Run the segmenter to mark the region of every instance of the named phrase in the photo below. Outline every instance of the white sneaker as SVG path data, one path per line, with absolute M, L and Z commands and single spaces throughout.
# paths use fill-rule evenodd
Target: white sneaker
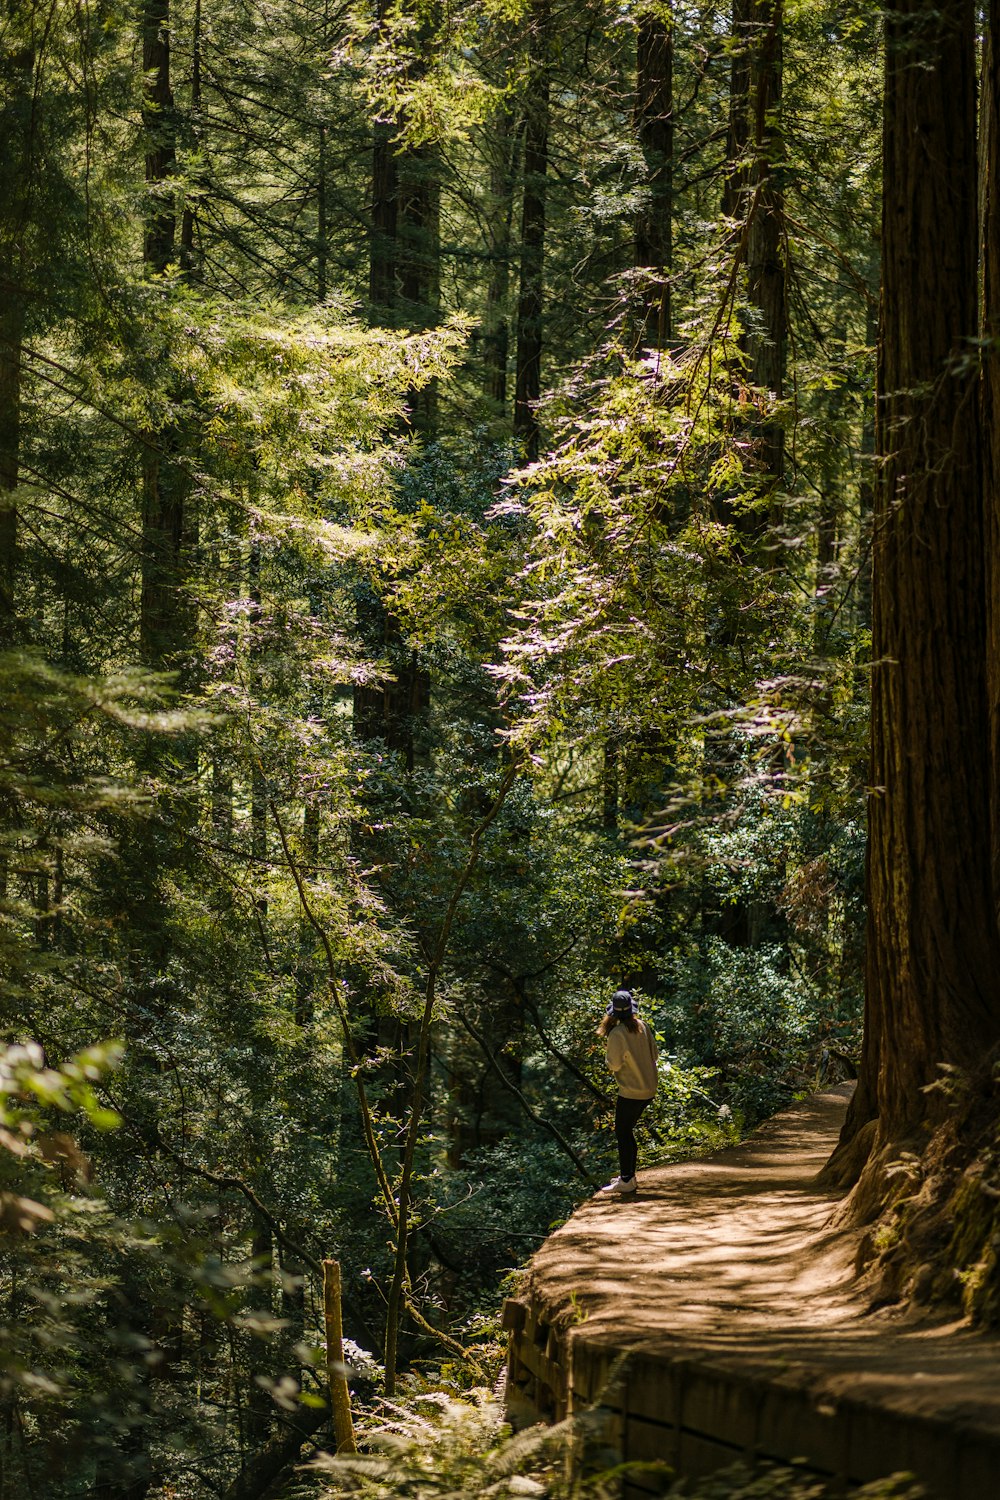
M 637 1180 L 634 1175 L 629 1179 L 624 1179 L 618 1176 L 611 1183 L 599 1190 L 599 1195 L 626 1196 L 634 1194 L 637 1189 Z

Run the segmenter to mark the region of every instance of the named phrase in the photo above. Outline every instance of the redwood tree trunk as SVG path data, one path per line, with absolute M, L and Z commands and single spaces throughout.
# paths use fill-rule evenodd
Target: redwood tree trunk
M 840 1153 L 867 1120 L 877 1119 L 877 1142 L 891 1143 L 934 1117 L 936 1096 L 920 1092 L 938 1077 L 941 1063 L 974 1068 L 1000 1038 L 1000 960 L 991 881 L 984 542 L 986 535 L 973 338 L 977 330 L 977 199 L 975 5 L 964 0 L 942 9 L 938 0 L 892 0 L 887 9 L 884 135 L 883 306 L 880 349 L 873 591 L 873 708 L 869 840 L 866 1029 L 858 1091 L 851 1106 Z

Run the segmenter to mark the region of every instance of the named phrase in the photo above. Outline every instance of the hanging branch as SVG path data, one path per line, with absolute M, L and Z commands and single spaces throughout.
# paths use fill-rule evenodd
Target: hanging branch
M 518 976 L 494 957 L 486 957 L 487 964 L 505 977 L 514 987 L 521 1002 L 528 1011 L 539 1037 L 547 1051 L 599 1102 L 607 1108 L 613 1103 L 613 1097 L 602 1090 L 552 1041 L 544 1028 L 537 1005 L 529 998 L 525 986 L 530 981 L 536 979 L 558 965 L 576 945 L 580 935 L 574 934 L 571 940 L 562 951 L 540 969 Z
M 405 1140 L 399 1190 L 395 1265 L 387 1300 L 387 1319 L 385 1353 L 385 1392 L 391 1396 L 395 1389 L 399 1323 L 405 1287 L 408 1279 L 407 1256 L 413 1167 L 422 1114 L 430 1047 L 430 1030 L 438 976 L 448 945 L 457 908 L 478 863 L 482 839 L 498 815 L 519 772 L 519 762 L 515 759 L 505 772 L 491 807 L 471 835 L 468 855 L 444 914 L 436 943 L 429 957 L 423 1011 L 421 1018 L 410 1115 Z
M 299 866 L 292 852 L 273 799 L 269 799 L 269 806 L 281 842 L 286 864 L 294 879 L 303 913 L 322 943 L 328 968 L 328 987 L 338 1012 L 360 1104 L 366 1142 L 389 1219 L 394 1229 L 398 1226 L 399 1210 L 383 1164 L 375 1133 L 368 1099 L 361 1075 L 363 1060 L 358 1053 L 349 1029 L 346 1013 L 336 983 L 336 964 L 327 934 L 311 907 Z M 408 1271 L 403 1290 L 406 1310 L 417 1324 L 452 1353 L 479 1369 L 478 1362 L 460 1343 L 430 1323 L 418 1309 L 413 1299 Z M 309 1261 L 310 1266 L 321 1276 L 322 1269 L 317 1262 Z M 449 931 L 454 912 L 451 907 L 448 922 Z M 466 879 L 471 872 L 467 865 Z
M 591 1188 L 596 1188 L 596 1184 L 579 1156 L 555 1125 L 545 1119 L 534 1110 L 517 1086 L 504 1073 L 487 1041 L 472 1025 L 460 1011 L 456 1011 L 459 1020 L 468 1033 L 482 1050 L 503 1086 L 517 1098 L 524 1110 L 535 1123 L 550 1133 L 573 1162 L 578 1171 Z
M 323 1280 L 323 1269 L 321 1263 L 306 1250 L 287 1235 L 280 1222 L 262 1201 L 254 1189 L 242 1179 L 231 1174 L 219 1174 L 192 1162 L 170 1146 L 162 1137 L 158 1130 L 153 1130 L 152 1137 L 157 1148 L 173 1160 L 184 1170 L 217 1187 L 238 1192 L 244 1196 L 255 1212 L 268 1227 L 276 1240 L 296 1260 L 310 1269 L 317 1278 Z
M 298 864 L 293 855 L 274 800 L 269 797 L 268 803 L 281 843 L 287 866 L 293 877 L 304 916 L 319 938 L 324 951 L 328 971 L 327 988 L 338 1014 L 359 1102 L 365 1140 L 386 1211 L 394 1229 L 398 1220 L 398 1211 L 393 1191 L 384 1167 L 376 1136 L 370 1106 L 361 1073 L 363 1062 L 355 1044 L 339 988 L 337 965 L 326 929 L 314 913 Z

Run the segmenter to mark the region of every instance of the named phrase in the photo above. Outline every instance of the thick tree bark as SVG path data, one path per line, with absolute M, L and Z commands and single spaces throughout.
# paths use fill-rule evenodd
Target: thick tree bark
M 142 453 L 143 547 L 140 615 L 140 655 L 145 664 L 158 670 L 174 666 L 189 637 L 188 609 L 179 592 L 185 536 L 186 504 L 189 488 L 188 476 L 170 450 L 177 445 L 178 434 L 172 427 L 145 441 Z
M 673 116 L 673 75 L 674 17 L 659 12 L 641 17 L 637 36 L 635 122 L 636 136 L 645 161 L 648 197 L 638 213 L 635 228 L 635 260 L 637 268 L 646 268 L 651 273 L 645 291 L 644 342 L 661 349 L 671 336 L 672 321 L 670 272 L 673 245 L 672 190 L 674 121 Z
M 374 320 L 386 325 L 422 329 L 436 325 L 440 311 L 440 153 L 434 144 L 412 144 L 405 140 L 405 118 L 376 120 L 372 146 L 372 213 L 369 267 L 369 294 Z M 435 399 L 432 386 L 411 393 L 408 402 L 412 418 L 425 430 L 433 420 Z M 420 40 L 430 44 L 435 21 L 429 20 L 421 27 Z M 378 0 L 377 22 L 381 26 L 388 12 L 387 0 Z M 412 66 L 420 70 L 418 44 L 418 59 Z
M 540 436 L 536 408 L 541 392 L 544 255 L 546 225 L 549 134 L 549 36 L 550 22 L 548 0 L 537 0 L 531 15 L 529 42 L 529 89 L 526 105 L 523 190 L 521 224 L 521 255 L 518 303 L 514 424 L 514 431 L 523 441 L 529 459 L 538 457 Z
M 990 782 L 986 682 L 985 527 L 973 337 L 977 329 L 976 37 L 974 0 L 940 7 L 939 0 L 894 0 L 887 9 L 884 134 L 883 305 L 878 386 L 878 455 L 873 578 L 873 713 L 869 838 L 866 1027 L 858 1089 L 829 1175 L 852 1169 L 851 1142 L 869 1121 L 868 1136 L 885 1145 L 934 1120 L 936 1095 L 921 1092 L 938 1078 L 941 1064 L 974 1069 L 1000 1038 L 1000 960 L 992 890 L 987 789 Z
M 768 410 L 752 427 L 755 466 L 762 495 L 774 491 L 784 470 L 784 431 L 768 409 L 783 396 L 787 358 L 787 277 L 785 259 L 784 199 L 781 180 L 783 149 L 780 117 L 783 82 L 783 0 L 732 0 L 731 59 L 726 175 L 723 192 L 723 211 L 741 224 L 735 254 L 746 262 L 746 299 L 749 309 L 740 341 L 747 360 L 747 374 L 734 377 L 740 385 L 745 379 L 762 394 Z M 760 535 L 768 518 L 756 510 L 743 510 L 734 518 L 725 502 L 720 507 L 721 516 L 747 536 Z
M 372 224 L 369 255 L 371 312 L 373 319 L 392 327 L 402 313 L 411 314 L 437 300 L 439 281 L 438 181 L 436 172 L 423 176 L 397 147 L 395 122 L 380 121 L 375 124 L 372 165 Z M 390 749 L 403 752 L 408 770 L 413 770 L 415 755 L 413 732 L 414 717 L 425 709 L 429 701 L 429 679 L 403 641 L 399 621 L 374 594 L 358 602 L 358 628 L 367 648 L 374 654 L 389 657 L 396 680 L 373 688 L 359 683 L 353 690 L 353 729 L 360 740 L 384 739 Z M 412 393 L 408 402 L 411 413 L 416 412 L 427 429 L 434 421 L 433 395 L 429 395 L 421 408 L 419 395 Z

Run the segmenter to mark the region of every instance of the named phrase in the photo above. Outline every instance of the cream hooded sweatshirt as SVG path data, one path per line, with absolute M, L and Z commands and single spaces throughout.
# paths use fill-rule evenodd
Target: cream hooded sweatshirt
M 652 1032 L 639 1020 L 637 1032 L 633 1033 L 621 1022 L 612 1029 L 606 1039 L 606 1059 L 617 1080 L 621 1097 L 633 1099 L 649 1099 L 655 1094 L 657 1086 L 657 1048 Z

